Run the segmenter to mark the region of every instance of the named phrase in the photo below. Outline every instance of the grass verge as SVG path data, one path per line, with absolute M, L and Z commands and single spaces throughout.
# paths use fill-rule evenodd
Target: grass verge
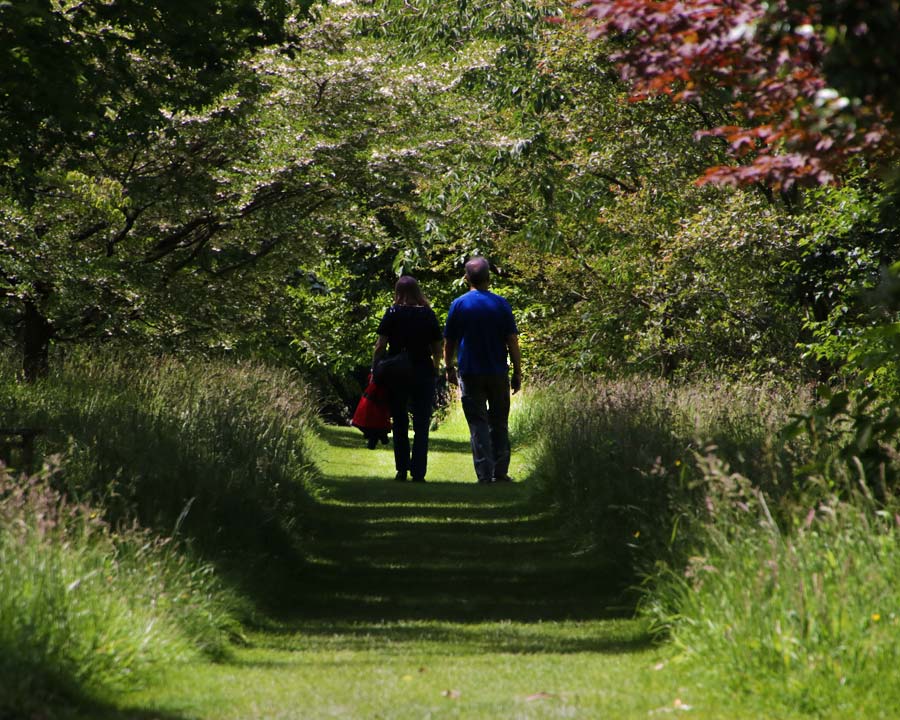
M 132 520 L 167 535 L 176 530 L 200 551 L 220 558 L 228 554 L 280 556 L 290 552 L 308 510 L 314 469 L 309 458 L 307 443 L 316 408 L 309 389 L 293 374 L 256 365 L 202 361 L 187 363 L 170 358 L 81 357 L 70 360 L 34 385 L 18 383 L 8 364 L 0 375 L 0 401 L 4 424 L 42 428 L 39 449 L 43 455 L 64 452 L 68 461 L 58 479 L 70 497 L 102 507 L 106 519 L 115 525 Z
M 775 494 L 783 493 L 793 478 L 783 471 L 797 451 L 777 437 L 780 429 L 802 398 L 785 401 L 777 387 L 760 387 L 747 384 L 701 384 L 677 386 L 650 379 L 624 380 L 542 386 L 528 393 L 513 415 L 513 433 L 519 442 L 532 445 L 534 487 L 542 500 L 555 506 L 573 534 L 585 546 L 618 561 L 620 575 L 628 582 L 636 582 L 657 560 L 677 554 L 681 539 L 690 540 L 677 532 L 684 515 L 703 498 L 696 485 L 703 479 L 693 460 L 697 452 L 712 447 Z
M 8 364 L 0 366 L 0 425 L 40 428 L 38 458 L 57 463 L 51 474 L 28 480 L 4 474 L 0 497 L 4 513 L 0 527 L 0 703 L 15 714 L 59 709 L 72 700 L 96 703 L 148 682 L 162 667 L 177 666 L 200 656 L 219 659 L 230 653 L 229 639 L 241 631 L 235 618 L 247 619 L 270 585 L 259 581 L 299 564 L 301 527 L 309 522 L 315 473 L 308 445 L 316 405 L 307 389 L 294 375 L 253 365 L 100 356 L 72 358 L 39 383 L 20 384 Z M 240 592 L 225 589 L 222 571 Z M 219 572 L 195 556 L 214 561 Z
M 836 448 L 782 432 L 797 401 L 793 395 L 741 386 L 676 387 L 657 383 L 603 383 L 574 392 L 550 388 L 537 392 L 518 418 L 519 435 L 539 437 L 535 470 L 542 496 L 550 498 L 579 537 L 622 559 L 642 582 L 642 610 L 666 639 L 688 685 L 706 687 L 716 703 L 768 704 L 770 717 L 784 717 L 790 712 L 809 717 L 889 717 L 900 700 L 900 682 L 890 668 L 896 667 L 900 645 L 896 640 L 900 613 L 897 516 L 893 499 L 873 499 L 860 462 L 856 478 L 841 464 L 823 462 Z M 809 476 L 810 469 L 832 468 L 834 475 Z
M 0 465 L 0 677 L 0 716 L 24 717 L 72 702 L 97 702 L 150 682 L 162 668 L 200 656 L 223 658 L 227 653 L 229 633 L 235 628 L 228 596 L 215 578 L 210 567 L 193 562 L 171 543 L 136 528 L 115 532 L 99 518 L 99 513 L 89 506 L 69 502 L 51 486 L 52 476 L 47 472 L 34 477 L 13 477 Z
M 900 657 L 900 531 L 900 516 L 861 493 L 847 500 L 826 495 L 802 513 L 778 522 L 768 508 L 769 501 L 748 479 L 729 471 L 716 457 L 705 458 L 708 494 L 705 516 L 693 525 L 695 552 L 683 570 L 658 572 L 644 610 L 667 633 L 695 678 L 708 681 L 720 698 L 738 694 L 768 698 L 774 707 L 795 708 L 812 717 L 891 718 L 900 704 L 900 682 L 895 671 Z

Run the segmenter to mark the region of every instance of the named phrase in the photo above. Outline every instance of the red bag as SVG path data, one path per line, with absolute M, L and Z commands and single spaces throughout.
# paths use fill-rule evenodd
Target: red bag
M 375 384 L 370 376 L 368 384 L 362 395 L 350 424 L 365 432 L 370 431 L 385 433 L 391 429 L 391 421 L 390 406 L 388 398 L 388 391 L 384 388 Z

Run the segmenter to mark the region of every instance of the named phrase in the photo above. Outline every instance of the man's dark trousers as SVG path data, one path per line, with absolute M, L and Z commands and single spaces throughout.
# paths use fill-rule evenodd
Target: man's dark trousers
M 510 394 L 509 381 L 506 375 L 467 375 L 460 378 L 463 410 L 470 430 L 471 443 L 475 470 L 479 482 L 488 483 L 497 478 L 507 477 L 510 461 L 510 447 L 508 429 L 508 419 L 510 408 Z

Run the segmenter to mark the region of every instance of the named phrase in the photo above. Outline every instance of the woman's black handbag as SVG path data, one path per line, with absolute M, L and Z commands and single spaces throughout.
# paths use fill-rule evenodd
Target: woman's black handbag
M 408 353 L 405 349 L 398 353 L 387 356 L 379 361 L 373 369 L 373 379 L 377 385 L 389 387 L 396 387 L 408 382 L 412 374 L 412 363 Z

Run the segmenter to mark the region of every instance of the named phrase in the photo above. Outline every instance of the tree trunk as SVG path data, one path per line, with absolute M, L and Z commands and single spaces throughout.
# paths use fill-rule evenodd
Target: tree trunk
M 47 374 L 49 367 L 49 344 L 52 337 L 52 328 L 49 322 L 41 313 L 34 301 L 26 299 L 24 308 L 23 331 L 23 368 L 26 381 L 32 382 Z
M 663 315 L 662 320 L 662 342 L 660 351 L 661 355 L 661 373 L 663 378 L 669 379 L 673 376 L 679 365 L 680 360 L 677 352 L 674 352 L 669 349 L 669 342 L 675 335 L 671 319 L 667 310 Z

